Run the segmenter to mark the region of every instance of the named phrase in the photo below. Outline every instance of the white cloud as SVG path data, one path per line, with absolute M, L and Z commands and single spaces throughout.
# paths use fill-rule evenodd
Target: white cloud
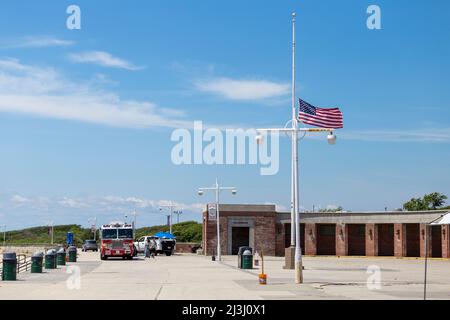
M 90 51 L 86 52 L 69 54 L 69 58 L 74 62 L 81 63 L 89 63 L 98 65 L 102 66 L 129 70 L 133 71 L 142 69 L 142 67 L 138 67 L 134 65 L 130 62 L 120 58 L 112 56 L 110 53 L 102 51 Z
M 444 143 L 450 143 L 450 127 L 441 128 L 437 127 L 435 128 L 422 128 L 398 130 L 372 130 L 350 131 L 343 130 L 342 133 L 337 132 L 338 137 L 341 137 L 346 140 L 387 142 L 421 142 Z
M 264 99 L 282 96 L 288 94 L 290 89 L 290 85 L 285 83 L 279 83 L 263 80 L 239 80 L 222 77 L 223 78 L 215 78 L 197 81 L 195 83 L 196 88 L 201 91 L 217 94 L 229 99 L 236 100 L 253 100 Z
M 66 40 L 49 36 L 28 36 L 30 37 L 25 37 L 17 39 L 12 41 L 8 41 L 0 43 L 0 48 L 37 48 L 47 47 L 68 46 L 72 46 L 75 42 L 70 40 Z
M 152 102 L 121 99 L 118 95 L 112 92 L 94 88 L 86 84 L 77 83 L 67 79 L 59 72 L 53 68 L 26 65 L 15 59 L 0 59 L 0 112 L 20 113 L 51 118 L 81 121 L 113 126 L 133 128 L 168 127 L 172 128 L 189 127 L 191 123 L 180 119 L 181 113 L 176 110 L 161 108 Z
M 15 194 L 17 195 L 13 195 L 10 199 L 10 202 L 13 208 L 19 208 L 24 207 L 32 209 L 43 210 L 48 210 L 48 207 L 50 203 L 49 199 L 45 197 L 32 197 L 30 198 L 19 195 Z
M 130 197 L 110 196 L 112 195 L 97 197 L 79 197 L 75 198 L 67 197 L 58 197 L 50 198 L 38 196 L 39 197 L 27 197 L 17 194 L 9 197 L 9 201 L 5 202 L 7 207 L 18 208 L 24 208 L 49 211 L 49 210 L 72 209 L 76 210 L 81 209 L 88 209 L 100 212 L 130 212 L 135 209 L 145 210 L 146 213 L 160 214 L 165 213 L 158 210 L 162 206 L 168 205 L 171 201 L 163 199 L 159 200 L 141 198 L 132 196 Z M 204 205 L 203 203 L 190 203 L 172 202 L 175 209 L 181 209 L 192 212 L 200 212 Z

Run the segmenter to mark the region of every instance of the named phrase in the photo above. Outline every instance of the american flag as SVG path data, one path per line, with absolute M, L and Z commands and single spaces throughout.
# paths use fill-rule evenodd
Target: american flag
M 343 128 L 343 117 L 341 111 L 337 108 L 321 108 L 315 107 L 306 102 L 299 98 L 299 120 L 303 123 L 320 127 L 334 129 Z

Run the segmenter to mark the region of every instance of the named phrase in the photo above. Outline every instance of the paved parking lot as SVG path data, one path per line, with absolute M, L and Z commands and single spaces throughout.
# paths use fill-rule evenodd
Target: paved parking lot
M 225 256 L 221 263 L 211 261 L 210 257 L 191 255 L 157 256 L 155 260 L 144 260 L 141 256 L 132 261 L 122 260 L 113 260 L 101 261 L 97 253 L 86 253 L 80 252 L 78 262 L 53 270 L 44 270 L 43 274 L 20 273 L 16 282 L 0 281 L 0 299 L 167 299 L 352 299 L 423 299 L 423 272 L 424 261 L 420 259 L 309 257 L 304 257 L 304 285 L 293 284 L 294 274 L 292 270 L 282 270 L 283 258 L 267 257 L 265 267 L 269 282 L 265 287 L 258 284 L 258 269 L 250 270 L 240 270 L 236 268 L 237 256 Z M 450 260 L 429 260 L 428 297 L 432 299 L 450 299 Z M 80 267 L 75 269 L 67 268 L 70 266 Z

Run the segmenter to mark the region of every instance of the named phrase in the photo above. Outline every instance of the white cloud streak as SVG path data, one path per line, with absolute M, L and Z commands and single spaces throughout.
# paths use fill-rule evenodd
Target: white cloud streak
M 16 194 L 9 198 L 5 203 L 6 207 L 17 208 L 24 208 L 47 211 L 51 209 L 57 210 L 60 209 L 89 209 L 101 212 L 129 212 L 134 209 L 144 209 L 148 212 L 160 214 L 159 209 L 162 206 L 168 205 L 171 201 L 162 199 L 158 200 L 141 198 L 133 196 L 128 197 L 114 196 L 109 195 L 97 197 L 79 197 L 73 198 L 64 196 L 51 198 L 38 196 L 39 197 L 28 197 Z M 195 212 L 200 212 L 204 207 L 204 203 L 190 203 L 172 202 L 175 208 Z
M 350 131 L 341 130 L 342 132 L 338 131 L 336 132 L 338 136 L 346 140 L 365 141 L 384 142 L 409 142 L 450 143 L 450 127 L 437 128 L 423 128 L 399 130 L 372 130 Z
M 220 78 L 215 78 L 203 80 L 199 80 L 195 82 L 196 89 L 205 92 L 216 94 L 232 100 L 256 100 L 265 99 L 282 96 L 288 94 L 290 91 L 290 84 L 279 83 L 263 80 L 239 80 L 222 77 Z
M 68 80 L 59 72 L 52 68 L 26 65 L 15 59 L 0 59 L 0 112 L 20 113 L 50 118 L 81 121 L 119 127 L 136 128 L 167 127 L 171 128 L 188 127 L 193 124 L 181 119 L 182 114 L 176 110 L 158 107 L 155 103 L 145 101 L 123 100 L 116 93 L 94 88 Z
M 132 71 L 143 69 L 143 67 L 138 67 L 130 62 L 120 58 L 114 56 L 107 52 L 101 51 L 89 51 L 87 52 L 77 53 L 73 53 L 69 55 L 70 61 L 78 63 L 86 63 L 98 65 L 105 67 L 124 69 Z
M 25 37 L 10 41 L 4 41 L 0 43 L 0 48 L 8 49 L 9 48 L 33 48 L 56 47 L 66 47 L 75 44 L 74 41 L 57 38 L 49 36 L 28 36 L 30 37 Z

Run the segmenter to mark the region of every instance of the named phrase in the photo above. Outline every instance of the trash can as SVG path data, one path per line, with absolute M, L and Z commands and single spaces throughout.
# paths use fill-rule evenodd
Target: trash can
M 7 281 L 12 281 L 16 280 L 17 268 L 17 259 L 16 254 L 15 252 L 12 252 L 8 253 L 4 253 L 3 255 L 3 259 L 2 280 Z
M 253 269 L 253 256 L 251 251 L 246 249 L 242 255 L 242 269 Z
M 44 254 L 41 252 L 36 252 L 32 255 L 31 260 L 32 264 L 31 265 L 31 273 L 42 273 L 43 263 L 43 258 Z
M 70 246 L 68 249 L 69 262 L 76 262 L 77 260 L 77 248 L 74 246 Z
M 54 249 L 49 249 L 51 250 L 48 250 L 45 256 L 45 269 L 56 269 L 56 253 Z
M 66 257 L 66 253 L 64 248 L 60 248 L 57 252 L 56 261 L 57 259 L 57 265 L 65 265 L 66 263 L 65 261 Z
M 251 247 L 247 246 L 241 246 L 243 247 L 239 247 L 238 254 L 238 268 L 243 268 L 242 263 L 243 265 L 243 261 L 242 256 L 245 251 L 248 250 L 249 250 L 251 254 L 253 251 Z

